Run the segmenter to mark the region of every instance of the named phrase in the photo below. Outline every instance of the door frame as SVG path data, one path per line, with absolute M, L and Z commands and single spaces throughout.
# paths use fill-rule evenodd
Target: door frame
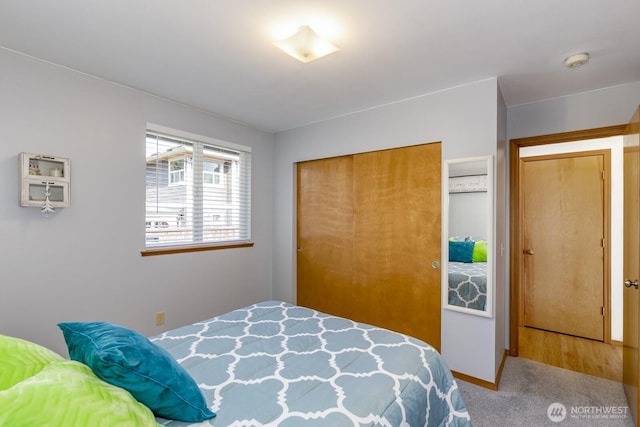
M 511 139 L 509 145 L 509 218 L 510 222 L 509 229 L 509 262 L 510 266 L 509 277 L 510 282 L 509 287 L 510 294 L 509 301 L 509 347 L 508 354 L 515 357 L 519 356 L 519 338 L 521 287 L 522 280 L 521 275 L 520 255 L 522 250 L 520 239 L 521 231 L 520 192 L 519 186 L 520 176 L 520 147 L 526 147 L 580 141 L 623 135 L 626 124 L 606 127 L 523 138 Z M 607 320 L 605 324 L 605 342 L 610 342 L 610 310 L 607 310 Z M 606 298 L 607 302 L 609 298 L 607 294 Z M 609 274 L 609 267 L 606 272 Z

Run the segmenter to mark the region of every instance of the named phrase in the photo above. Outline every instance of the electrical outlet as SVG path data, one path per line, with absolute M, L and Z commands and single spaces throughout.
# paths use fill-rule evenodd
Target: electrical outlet
M 164 311 L 160 311 L 155 313 L 155 322 L 156 326 L 159 326 L 164 324 L 165 322 L 165 315 Z

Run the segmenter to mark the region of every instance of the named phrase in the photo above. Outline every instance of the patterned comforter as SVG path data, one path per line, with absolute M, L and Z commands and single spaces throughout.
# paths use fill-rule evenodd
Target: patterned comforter
M 482 310 L 486 310 L 487 290 L 487 267 L 486 262 L 463 263 L 461 262 L 449 262 L 448 267 L 449 283 L 448 300 L 449 304 L 472 309 Z
M 150 338 L 153 342 L 169 351 L 198 383 L 210 407 L 218 415 L 198 426 L 426 426 L 470 426 L 471 422 L 457 385 L 442 358 L 431 346 L 408 336 L 277 301 L 266 301 Z M 189 423 L 158 419 L 161 424 L 169 426 L 185 426 Z

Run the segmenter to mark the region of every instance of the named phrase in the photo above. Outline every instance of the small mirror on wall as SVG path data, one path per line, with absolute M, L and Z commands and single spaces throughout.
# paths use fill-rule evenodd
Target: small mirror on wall
M 493 279 L 493 161 L 491 156 L 448 160 L 444 162 L 443 173 L 443 240 L 443 254 L 442 285 L 443 305 L 445 309 L 463 312 L 470 314 L 488 317 L 492 317 Z

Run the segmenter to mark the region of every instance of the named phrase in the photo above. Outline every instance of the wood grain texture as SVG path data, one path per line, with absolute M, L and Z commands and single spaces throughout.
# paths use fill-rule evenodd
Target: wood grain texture
M 440 349 L 441 268 L 432 268 L 432 261 L 440 263 L 441 233 L 441 144 L 435 143 L 307 162 L 298 163 L 298 233 L 297 276 L 298 304 L 414 336 Z
M 354 237 L 356 249 L 354 254 L 353 285 L 358 297 L 357 311 L 353 313 L 355 319 L 371 323 L 414 336 L 440 349 L 441 269 L 432 268 L 432 261 L 440 262 L 441 234 L 441 144 L 422 145 L 362 154 L 354 157 L 354 195 L 356 210 Z
M 520 357 L 550 365 L 607 379 L 620 382 L 622 378 L 622 348 L 617 345 L 531 328 L 519 327 L 520 343 Z
M 203 245 L 199 245 L 165 248 L 158 248 L 146 249 L 141 251 L 141 256 L 151 256 L 171 254 L 182 253 L 206 251 L 217 250 L 252 247 L 254 246 L 254 242 L 240 242 L 238 243 L 232 243 Z
M 512 141 L 520 147 L 533 146 L 587 140 L 591 139 L 606 138 L 606 137 L 622 135 L 625 129 L 626 125 L 616 125 L 612 126 L 574 131 L 552 134 L 521 138 Z
M 640 124 L 640 109 L 638 107 L 624 133 L 624 186 L 623 195 L 624 199 L 623 240 L 623 279 L 628 280 L 640 280 Z M 633 418 L 638 426 L 638 412 L 640 405 L 640 398 L 638 390 L 640 370 L 639 352 L 640 292 L 633 287 L 624 287 L 623 292 L 623 382 L 625 392 Z
M 348 317 L 352 314 L 352 300 L 355 296 L 352 286 L 352 271 L 354 246 L 353 171 L 353 156 L 343 156 L 334 158 L 298 163 L 297 171 L 297 304 L 309 307 L 337 316 Z
M 522 158 L 522 172 L 523 251 L 533 250 L 534 255 L 523 255 L 524 259 L 524 325 L 586 338 L 604 341 L 605 337 L 605 264 L 605 206 L 604 153 L 597 152 Z
M 509 355 L 515 357 L 519 356 L 519 327 L 522 323 L 521 303 L 522 271 L 521 260 L 522 248 L 520 240 L 521 236 L 520 184 L 520 147 L 535 146 L 564 142 L 570 142 L 612 136 L 622 135 L 625 129 L 625 125 L 614 126 L 555 134 L 513 139 L 509 142 L 509 233 L 509 243 L 510 247 L 509 256 L 510 269 L 509 278 L 509 289 L 510 293 L 509 306 Z

